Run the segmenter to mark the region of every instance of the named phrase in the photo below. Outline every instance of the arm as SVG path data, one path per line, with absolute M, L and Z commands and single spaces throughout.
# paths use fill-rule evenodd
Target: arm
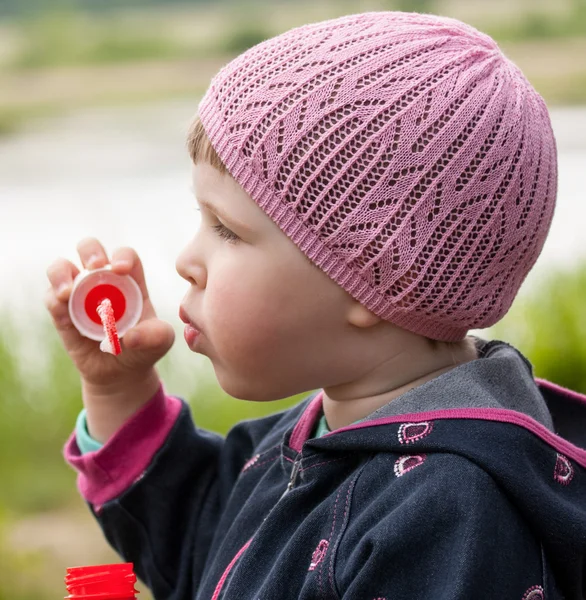
M 150 401 L 109 438 L 107 443 L 97 451 L 81 455 L 74 435 L 70 439 L 65 450 L 67 460 L 78 470 L 78 485 L 110 543 L 125 560 L 135 563 L 136 573 L 151 589 L 156 598 L 192 597 L 199 581 L 224 503 L 242 466 L 252 453 L 252 440 L 241 433 L 224 441 L 220 436 L 196 429 L 186 404 L 179 400 L 165 395 L 161 387 Z
M 359 521 L 348 527 L 341 541 L 335 563 L 337 595 L 344 600 L 363 598 L 370 600 L 470 600 L 486 600 L 516 598 L 520 600 L 531 587 L 544 585 L 541 547 L 521 515 L 488 474 L 462 457 L 444 455 L 428 455 L 426 463 L 397 479 L 386 490 L 370 490 L 372 502 Z M 356 495 L 370 493 L 356 489 Z
M 144 406 L 154 396 L 161 386 L 159 377 L 154 367 L 149 369 L 144 373 L 140 372 L 129 375 L 122 385 L 117 382 L 110 384 L 101 382 L 98 386 L 81 378 L 83 403 L 87 414 L 87 429 L 92 438 L 98 442 L 103 443 L 109 439 L 130 417 Z

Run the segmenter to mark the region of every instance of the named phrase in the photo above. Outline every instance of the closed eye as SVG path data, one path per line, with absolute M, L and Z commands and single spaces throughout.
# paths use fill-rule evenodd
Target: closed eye
M 222 224 L 213 225 L 212 227 L 220 237 L 224 239 L 233 243 L 241 239 L 233 232 Z
M 211 225 L 211 227 L 221 238 L 234 243 L 240 239 L 236 234 L 220 222 L 215 225 Z M 195 210 L 200 213 L 202 212 L 201 208 L 196 205 Z

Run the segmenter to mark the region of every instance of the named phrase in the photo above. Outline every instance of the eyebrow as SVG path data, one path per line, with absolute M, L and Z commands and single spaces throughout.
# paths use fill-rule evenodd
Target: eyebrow
M 232 217 L 216 206 L 205 199 L 200 199 L 196 197 L 196 202 L 202 207 L 204 207 L 221 219 L 229 224 L 234 224 L 236 227 L 248 232 L 252 232 L 250 226 L 246 225 L 240 221 Z

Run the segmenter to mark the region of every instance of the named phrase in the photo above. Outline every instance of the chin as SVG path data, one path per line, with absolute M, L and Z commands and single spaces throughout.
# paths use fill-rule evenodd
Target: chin
M 223 391 L 232 397 L 241 400 L 258 402 L 273 401 L 283 399 L 295 394 L 296 392 L 287 393 L 286 390 L 273 388 L 261 385 L 251 385 L 252 378 L 246 381 L 238 380 L 223 373 L 219 372 L 219 370 L 215 369 L 216 378 Z

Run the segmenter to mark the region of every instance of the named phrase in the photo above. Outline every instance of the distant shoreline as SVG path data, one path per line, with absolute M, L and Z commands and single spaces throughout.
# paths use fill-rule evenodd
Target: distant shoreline
M 348 0 L 299 0 L 294 3 L 289 0 L 243 0 L 237 3 L 196 3 L 188 7 L 154 7 L 89 15 L 82 11 L 53 9 L 26 19 L 0 20 L 0 135 L 16 132 L 39 117 L 52 116 L 87 107 L 141 104 L 146 102 L 200 97 L 218 69 L 241 51 L 270 36 L 305 22 L 312 22 L 356 11 L 417 7 L 463 20 L 492 35 L 506 55 L 517 64 L 550 106 L 586 104 L 586 61 L 578 59 L 586 55 L 586 0 L 563 0 L 540 7 L 530 0 L 491 0 L 491 4 L 468 0 L 362 0 L 358 3 Z

